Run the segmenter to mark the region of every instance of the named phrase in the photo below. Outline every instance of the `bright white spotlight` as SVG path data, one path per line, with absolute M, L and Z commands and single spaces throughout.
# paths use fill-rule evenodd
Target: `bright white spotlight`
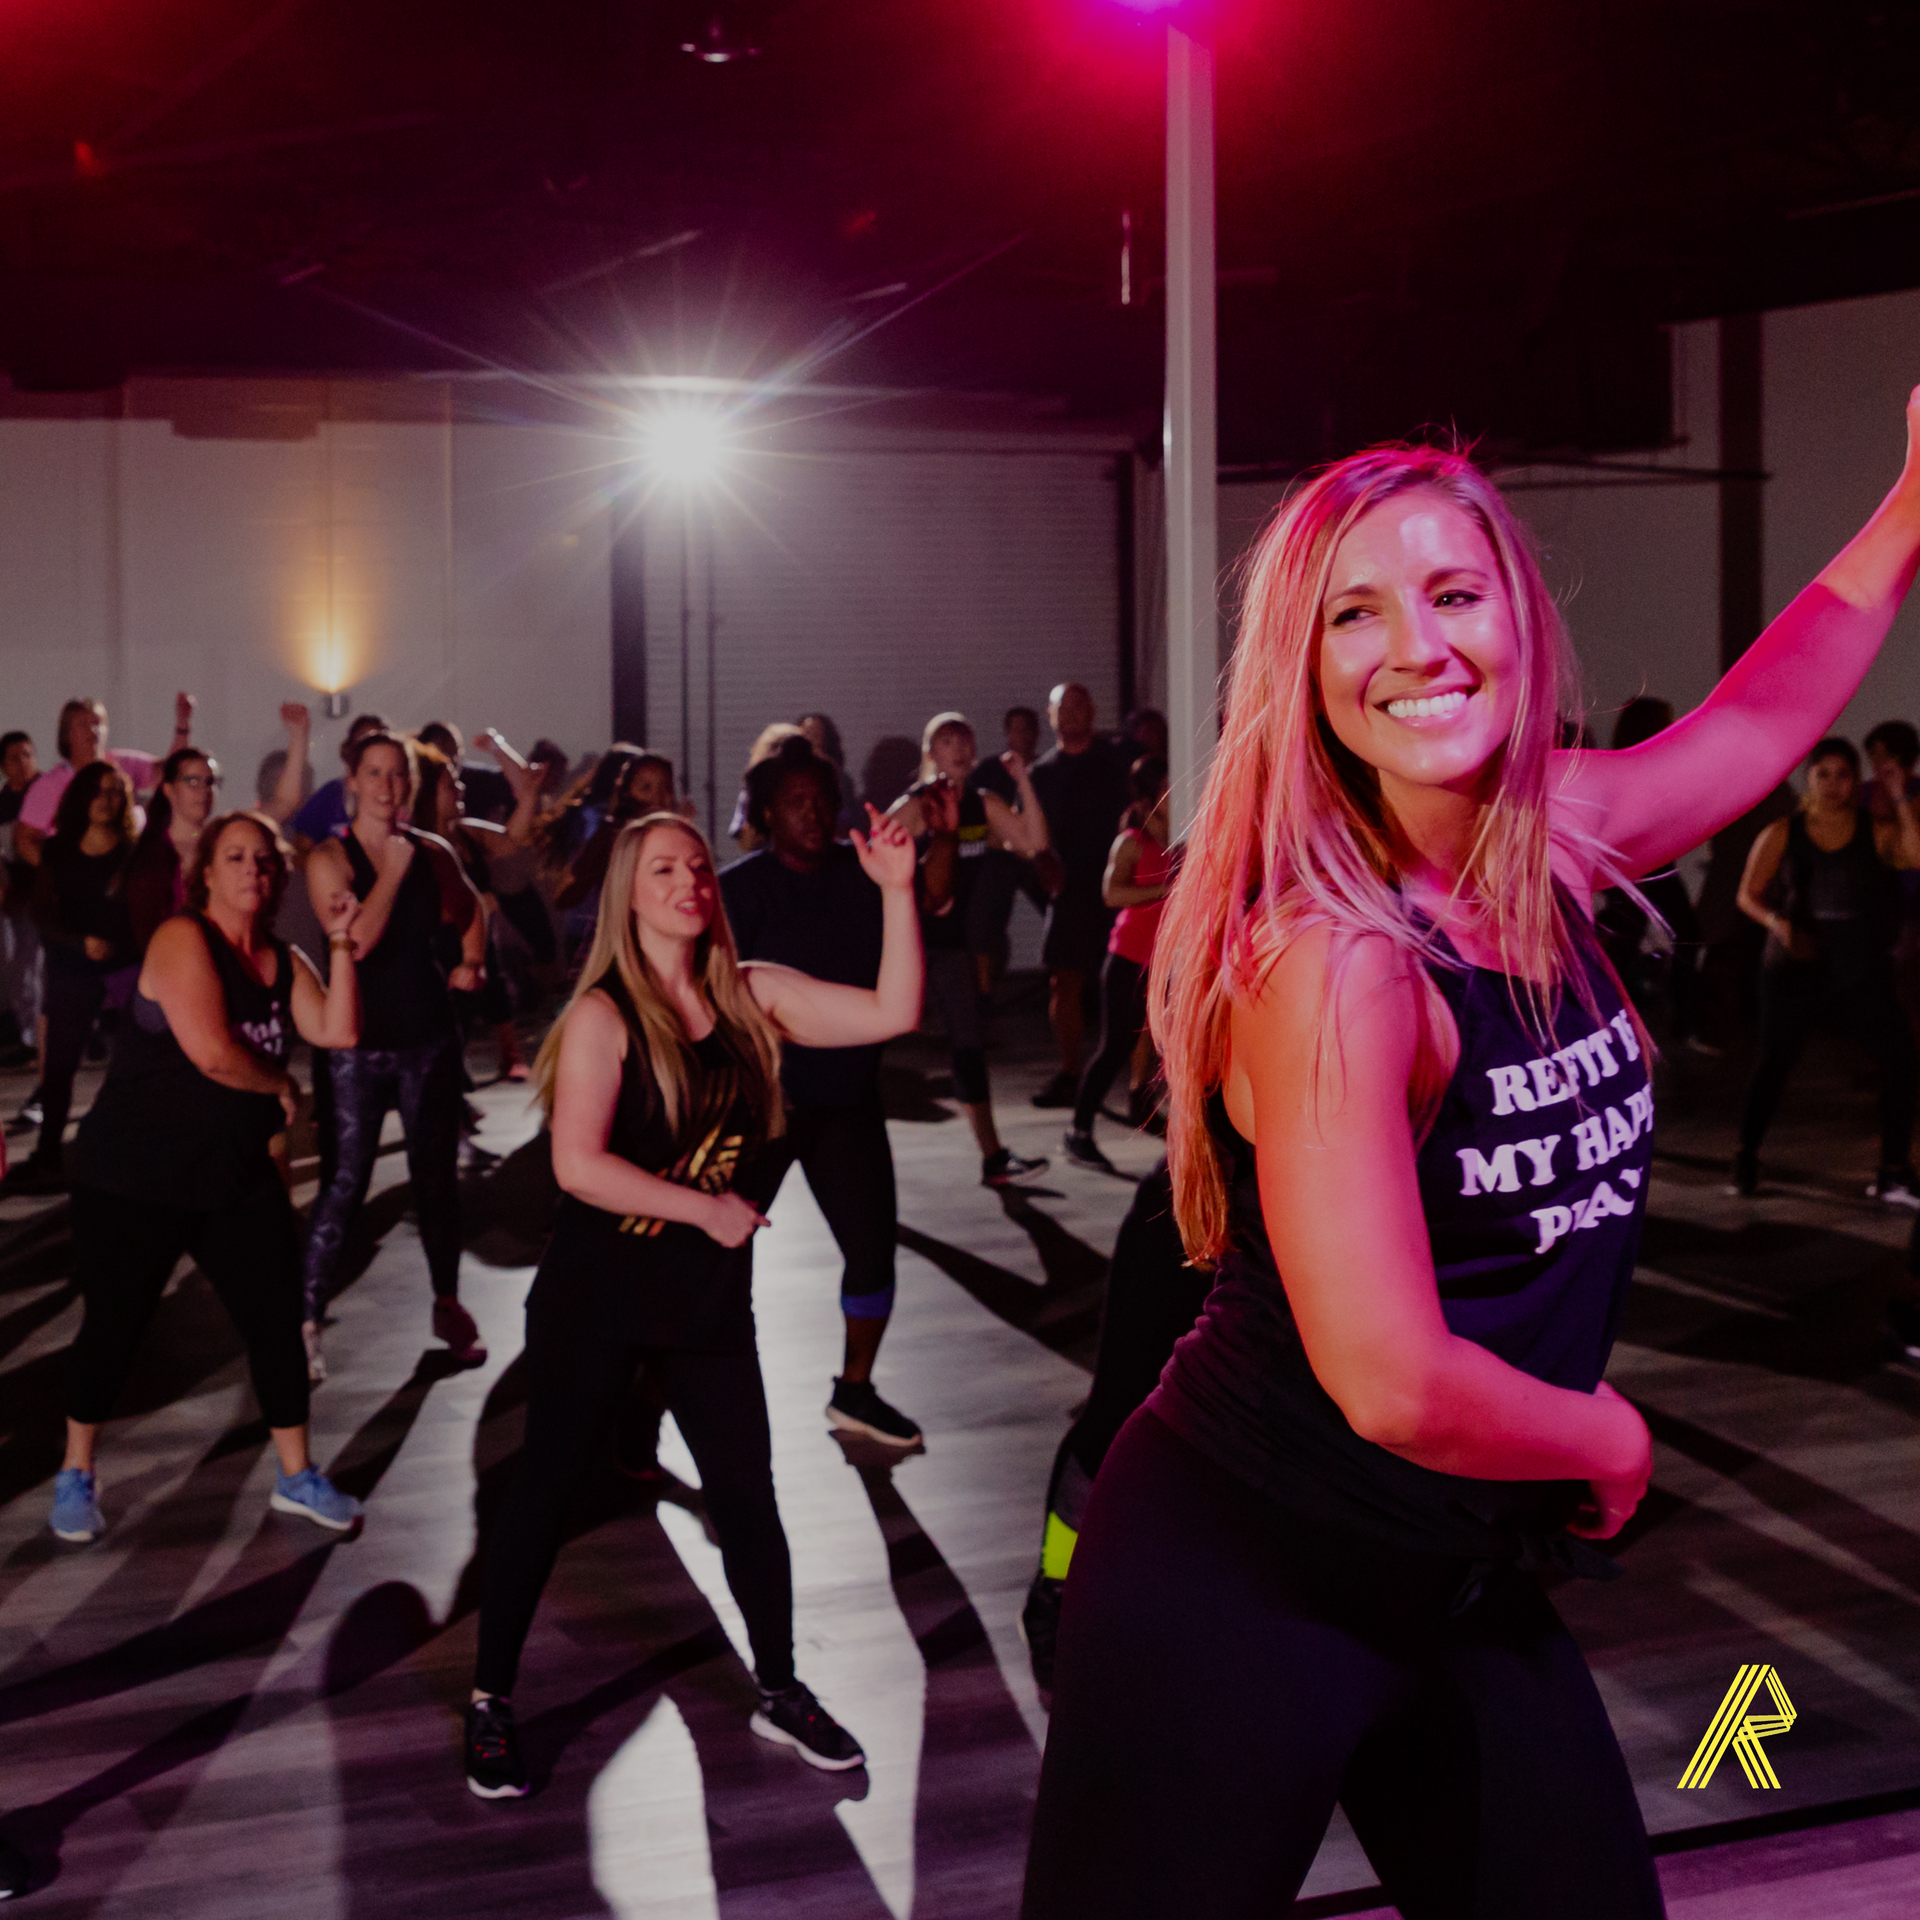
M 662 412 L 644 423 L 641 436 L 644 461 L 655 478 L 674 487 L 691 488 L 705 484 L 716 477 L 725 466 L 731 442 L 724 422 L 717 413 L 688 408 Z

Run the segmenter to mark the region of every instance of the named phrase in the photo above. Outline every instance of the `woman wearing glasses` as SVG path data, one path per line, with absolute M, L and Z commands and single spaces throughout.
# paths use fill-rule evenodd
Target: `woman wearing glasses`
M 190 746 L 177 749 L 163 763 L 159 785 L 148 810 L 145 828 L 127 867 L 124 884 L 136 951 L 143 957 L 154 933 L 163 922 L 186 909 L 186 874 L 193 861 L 202 829 L 212 815 L 222 781 L 217 763 L 201 749 Z

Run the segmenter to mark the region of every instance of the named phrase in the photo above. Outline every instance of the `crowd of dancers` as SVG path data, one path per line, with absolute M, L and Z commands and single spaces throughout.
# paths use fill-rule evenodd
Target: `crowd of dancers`
M 1912 728 L 1878 728 L 1870 802 L 1850 743 L 1821 735 L 1864 677 L 1920 562 L 1920 395 L 1901 478 L 1871 521 L 1694 713 L 1599 750 L 1569 737 L 1555 702 L 1566 638 L 1523 533 L 1486 477 L 1451 450 L 1385 449 L 1339 462 L 1298 489 L 1253 552 L 1215 767 L 1184 845 L 1171 844 L 1164 723 L 1145 713 L 1109 740 L 1083 686 L 1056 686 L 1046 713 L 1008 712 L 1006 751 L 984 762 L 965 715 L 933 715 L 904 793 L 856 797 L 824 715 L 768 727 L 746 771 L 724 870 L 659 753 L 617 745 L 572 779 L 558 750 L 481 736 L 482 770 L 452 728 L 355 721 L 337 778 L 310 793 L 308 715 L 294 706 L 252 808 L 227 811 L 184 693 L 164 759 L 112 749 L 99 702 L 68 702 L 48 774 L 8 735 L 9 830 L 8 992 L 39 1066 L 37 1143 L 4 1191 L 69 1190 L 83 1319 L 73 1346 L 53 1532 L 84 1544 L 106 1528 L 94 1472 L 100 1435 L 172 1266 L 190 1253 L 238 1325 L 278 1460 L 274 1507 L 344 1532 L 361 1510 L 313 1466 L 306 1433 L 330 1306 L 387 1114 L 399 1111 L 439 1339 L 463 1362 L 486 1357 L 458 1290 L 466 1040 L 485 1031 L 544 1112 L 559 1206 L 526 1304 L 526 1438 L 486 1547 L 464 1773 L 483 1799 L 527 1792 L 512 1705 L 523 1645 L 564 1539 L 567 1500 L 639 1376 L 685 1437 L 754 1657 L 753 1731 L 832 1771 L 865 1755 L 795 1671 L 792 1582 L 751 1306 L 753 1239 L 797 1161 L 843 1253 L 844 1357 L 825 1406 L 833 1426 L 903 1450 L 922 1435 L 872 1380 L 894 1298 L 895 1184 L 878 1078 L 882 1048 L 937 1006 L 987 1186 L 1039 1171 L 998 1136 L 982 1014 L 1020 887 L 1040 896 L 1057 1067 L 1036 1102 L 1068 1113 L 1067 1159 L 1106 1172 L 1096 1116 L 1124 1073 L 1131 1118 L 1169 1136 L 1118 1235 L 1093 1392 L 1056 1458 L 1023 1627 L 1052 1708 L 1022 1910 L 1030 1916 L 1266 1913 L 1298 1889 L 1338 1802 L 1404 1912 L 1629 1916 L 1662 1910 L 1633 1787 L 1590 1675 L 1534 1573 L 1594 1574 L 1649 1483 L 1647 1426 L 1603 1378 L 1648 1196 L 1654 1039 L 1628 988 L 1658 922 L 1698 950 L 1667 869 L 1807 765 L 1806 799 L 1752 841 L 1737 906 L 1765 931 L 1759 1061 L 1742 1119 L 1736 1189 L 1755 1191 L 1760 1143 L 1814 1012 L 1837 1004 L 1880 1061 L 1879 1198 L 1916 1206 L 1901 876 L 1920 871 Z M 286 1180 L 296 1039 L 311 1048 L 321 1177 L 303 1233 Z M 76 1072 L 104 1014 L 115 1030 L 106 1074 L 71 1144 L 64 1138 Z M 530 1068 L 517 1036 L 546 993 L 565 995 Z

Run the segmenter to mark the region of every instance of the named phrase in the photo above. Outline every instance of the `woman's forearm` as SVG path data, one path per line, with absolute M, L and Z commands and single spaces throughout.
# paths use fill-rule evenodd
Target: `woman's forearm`
M 875 989 L 876 1007 L 891 1033 L 903 1033 L 914 1029 L 920 1017 L 924 979 L 924 966 L 917 908 L 911 888 L 887 888 L 883 894 L 883 951 Z
M 1743 888 L 1736 893 L 1736 905 L 1739 911 L 1771 933 L 1775 931 L 1781 916 L 1764 901 Z
M 331 1050 L 350 1048 L 358 1043 L 360 1016 L 360 1000 L 355 959 L 350 939 L 342 938 L 330 944 L 330 961 L 323 1006 L 321 1046 Z
M 1414 1394 L 1379 1421 L 1367 1436 L 1402 1458 L 1435 1471 L 1491 1480 L 1582 1480 L 1622 1476 L 1630 1471 L 1642 1441 L 1637 1420 L 1622 1403 L 1550 1385 L 1512 1366 L 1470 1340 L 1450 1335 L 1440 1346 Z
M 285 1069 L 270 1065 L 236 1040 L 205 1059 L 197 1059 L 193 1063 L 202 1074 L 220 1084 L 241 1092 L 278 1096 L 287 1081 Z
M 562 1190 L 585 1203 L 614 1214 L 666 1220 L 704 1228 L 714 1208 L 714 1197 L 640 1168 L 608 1151 L 570 1151 L 555 1145 L 554 1175 Z

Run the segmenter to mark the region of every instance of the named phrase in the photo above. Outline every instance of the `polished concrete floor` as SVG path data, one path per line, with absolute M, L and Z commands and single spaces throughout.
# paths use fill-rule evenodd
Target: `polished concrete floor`
M 482 1805 L 461 1787 L 457 1722 L 473 1655 L 476 1546 L 519 1432 L 518 1338 L 543 1189 L 523 1093 L 488 1087 L 470 1178 L 464 1292 L 492 1344 L 485 1367 L 454 1372 L 428 1336 L 425 1276 L 396 1151 L 376 1176 L 367 1264 L 338 1299 L 315 1423 L 319 1459 L 370 1507 L 363 1534 L 340 1542 L 265 1508 L 273 1470 L 230 1326 L 190 1267 L 176 1277 L 102 1454 L 103 1540 L 72 1549 L 45 1531 L 63 1351 L 76 1325 L 62 1202 L 0 1202 L 0 1819 L 42 1870 L 26 1910 L 64 1916 L 809 1916 L 1010 1916 L 1045 1725 L 1016 1626 L 1052 1450 L 1086 1384 L 1105 1259 L 1130 1183 L 1057 1164 L 1059 1120 L 1026 1104 L 1045 1067 L 1030 1015 L 1008 1018 L 995 1068 L 1008 1139 L 1057 1163 L 1021 1194 L 986 1192 L 930 1045 L 898 1048 L 888 1075 L 901 1188 L 900 1302 L 878 1378 L 927 1429 L 925 1453 L 884 1460 L 838 1444 L 820 1416 L 839 1350 L 835 1250 L 801 1180 L 791 1179 L 758 1250 L 758 1304 L 782 1506 L 794 1550 L 800 1671 L 868 1747 L 865 1772 L 829 1778 L 750 1737 L 744 1644 L 686 1458 L 668 1427 L 664 1495 L 605 1467 L 581 1492 L 573 1537 L 534 1630 L 517 1701 L 538 1791 L 523 1804 Z M 1655 1490 L 1621 1546 L 1622 1580 L 1561 1586 L 1555 1596 L 1590 1658 L 1634 1773 L 1676 1916 L 1909 1915 L 1920 1910 L 1920 1380 L 1879 1329 L 1911 1219 L 1868 1202 L 1870 1093 L 1843 1052 L 1815 1049 L 1769 1150 L 1767 1191 L 1743 1203 L 1723 1191 L 1739 1060 L 1668 1062 L 1650 1228 L 1611 1377 L 1644 1407 L 1658 1439 Z M 1704 1792 L 1675 1786 L 1736 1667 L 1775 1664 L 1799 1716 L 1769 1747 L 1782 1787 L 1752 1790 L 1730 1758 Z M 1376 1911 L 1365 1856 L 1336 1825 L 1297 1911 Z M 1137 1176 L 1157 1149 L 1109 1126 L 1113 1157 Z M 0 1114 L 27 1088 L 0 1078 Z

